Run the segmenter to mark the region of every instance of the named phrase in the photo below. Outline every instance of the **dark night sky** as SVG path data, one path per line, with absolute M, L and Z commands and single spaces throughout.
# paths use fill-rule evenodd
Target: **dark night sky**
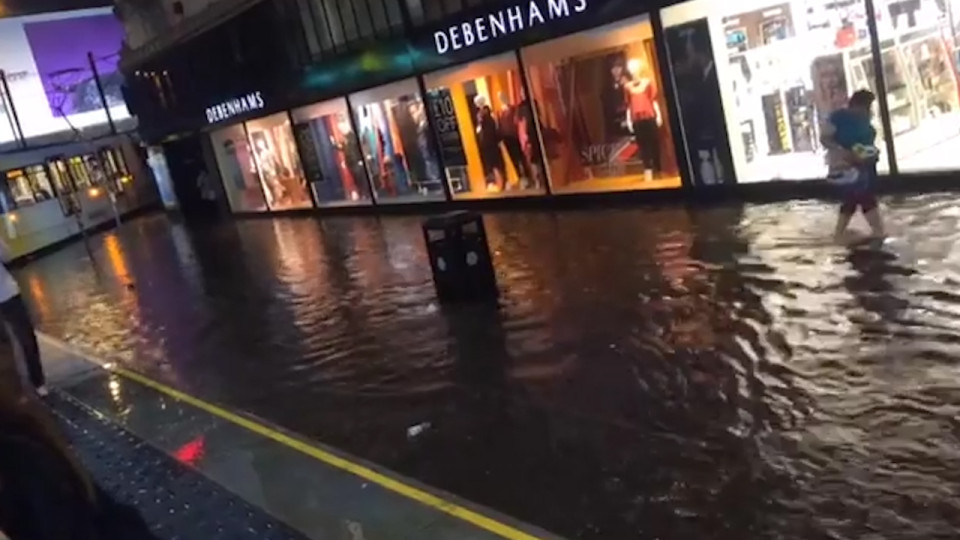
M 10 17 L 54 11 L 61 11 L 88 8 L 111 6 L 112 2 L 109 0 L 0 0 L 0 14 L 4 17 Z

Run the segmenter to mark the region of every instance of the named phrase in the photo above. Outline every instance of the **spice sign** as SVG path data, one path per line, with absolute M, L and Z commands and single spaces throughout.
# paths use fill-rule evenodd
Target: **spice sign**
M 208 123 L 212 124 L 226 120 L 235 116 L 262 109 L 266 106 L 261 91 L 256 91 L 206 108 L 206 115 Z
M 449 27 L 434 33 L 435 48 L 438 54 L 443 55 L 451 51 L 458 51 L 528 29 L 547 24 L 552 21 L 569 18 L 586 11 L 588 7 L 588 0 L 528 0 L 528 2 L 501 9 Z

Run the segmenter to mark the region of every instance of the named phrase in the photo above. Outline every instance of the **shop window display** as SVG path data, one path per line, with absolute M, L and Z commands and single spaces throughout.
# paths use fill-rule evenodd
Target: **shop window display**
M 671 130 L 667 122 L 667 110 L 650 21 L 645 16 L 527 47 L 522 52 L 538 121 L 552 189 L 557 192 L 586 192 L 641 189 L 674 188 L 681 186 Z
M 846 105 L 849 95 L 860 88 L 875 88 L 864 0 L 851 0 L 847 2 L 760 0 L 721 4 L 710 0 L 695 0 L 662 9 L 662 16 L 680 96 L 681 125 L 697 125 L 705 117 L 724 121 L 727 133 L 716 133 L 713 138 L 729 145 L 732 164 L 726 165 L 721 154 L 712 165 L 728 182 L 734 175 L 738 182 L 817 179 L 826 176 L 825 150 L 820 143 L 821 126 L 833 111 Z M 691 92 L 684 98 L 686 62 L 697 57 L 710 57 L 698 67 L 719 90 L 708 107 Z M 697 138 L 697 130 L 684 128 L 686 141 L 694 159 L 694 172 L 707 165 L 691 142 Z M 879 168 L 884 171 L 888 161 L 880 159 Z M 874 126 L 881 128 L 879 115 L 875 115 Z M 696 48 L 702 54 L 686 54 Z
M 312 203 L 299 157 L 289 117 L 285 112 L 247 122 L 245 126 L 253 156 L 260 178 L 268 207 L 272 210 L 283 210 L 309 208 Z
M 392 202 L 412 202 L 444 199 L 442 177 L 434 139 L 416 80 L 409 79 L 351 95 L 350 100 L 368 173 L 377 200 Z
M 882 64 L 887 87 L 887 101 L 890 112 L 891 126 L 899 169 L 904 172 L 914 172 L 960 168 L 960 94 L 958 94 L 957 31 L 950 31 L 950 23 L 955 20 L 960 3 L 956 0 L 932 1 L 875 0 L 881 49 Z M 872 73 L 872 65 L 863 67 Z
M 521 77 L 515 54 L 511 53 L 426 76 L 425 81 L 428 90 L 427 103 L 430 108 L 451 192 L 455 198 L 480 198 L 518 194 L 543 193 L 545 182 L 540 147 L 536 137 L 534 120 Z
M 318 204 L 324 206 L 369 204 L 371 196 L 362 151 L 352 125 L 345 99 L 338 99 L 293 110 L 294 131 L 302 156 L 304 172 Z
M 231 208 L 234 212 L 261 212 L 267 209 L 263 191 L 254 157 L 243 126 L 238 124 L 215 131 L 211 135 L 211 141 L 214 148 L 217 164 Z

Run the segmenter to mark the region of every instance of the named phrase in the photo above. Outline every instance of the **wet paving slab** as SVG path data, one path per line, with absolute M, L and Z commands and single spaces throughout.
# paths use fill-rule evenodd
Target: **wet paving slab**
M 144 441 L 123 430 L 69 396 L 56 392 L 45 399 L 62 429 L 74 453 L 106 496 L 132 510 L 138 512 L 156 539 L 170 540 L 189 539 L 232 540 L 307 540 L 302 535 L 204 477 L 198 472 L 172 459 Z
M 495 307 L 441 306 L 435 298 L 418 217 L 248 220 L 195 231 L 158 217 L 129 221 L 120 231 L 93 239 L 90 253 L 77 245 L 36 262 L 17 273 L 43 330 L 117 360 L 118 364 L 198 397 L 262 418 L 293 432 L 569 538 L 778 538 L 949 537 L 960 525 L 960 456 L 955 419 L 960 415 L 960 295 L 959 211 L 953 194 L 931 194 L 883 201 L 891 237 L 881 249 L 851 248 L 830 241 L 835 208 L 815 201 L 705 208 L 666 207 L 564 212 L 496 213 L 485 217 L 502 298 Z
M 64 397 L 49 402 L 55 411 L 69 417 L 70 423 L 97 424 L 88 410 L 133 435 L 125 437 L 107 425 L 86 436 L 84 441 L 103 431 L 99 445 L 119 455 L 149 452 L 126 448 L 133 441 L 142 441 L 213 482 L 210 489 L 199 479 L 196 488 L 173 494 L 165 504 L 180 509 L 199 505 L 194 492 L 215 492 L 221 486 L 244 502 L 232 502 L 229 496 L 220 497 L 224 505 L 257 508 L 309 538 L 347 540 L 405 539 L 434 539 L 557 538 L 519 523 L 506 524 L 507 519 L 484 509 L 470 509 L 451 495 L 434 492 L 382 470 L 389 480 L 438 498 L 437 505 L 428 505 L 307 455 L 301 449 L 276 441 L 278 430 L 257 419 L 245 419 L 254 427 L 243 426 L 124 375 L 103 369 L 111 366 L 107 360 L 94 360 L 53 339 L 41 336 L 44 355 L 52 380 Z M 508 536 L 490 532 L 455 516 L 460 511 L 487 518 L 508 532 Z M 175 468 L 163 460 L 143 466 L 137 477 L 163 478 Z M 127 485 L 108 469 L 93 471 L 116 489 L 136 492 L 141 487 Z M 185 538 L 202 538 L 209 527 L 192 528 L 179 521 L 175 532 Z M 244 534 L 253 538 L 270 520 L 266 517 L 248 531 L 241 525 Z M 240 537 L 234 527 L 223 527 L 222 538 Z M 337 453 L 338 457 L 368 468 L 354 458 Z M 280 535 L 282 527 L 273 525 L 270 534 Z M 453 516 L 440 509 L 457 506 Z M 148 513 L 147 520 L 157 524 L 158 517 Z M 302 440 L 302 444 L 317 448 L 317 444 Z

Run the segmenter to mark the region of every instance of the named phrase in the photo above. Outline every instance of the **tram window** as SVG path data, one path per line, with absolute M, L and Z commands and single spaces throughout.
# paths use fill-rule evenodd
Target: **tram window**
M 74 156 L 69 159 L 69 168 L 72 176 L 78 188 L 86 188 L 91 186 L 91 178 L 86 164 L 82 158 L 78 156 Z
M 30 186 L 29 180 L 22 169 L 15 169 L 6 172 L 7 187 L 11 196 L 14 207 L 28 206 L 37 203 Z
M 128 168 L 124 154 L 121 148 L 114 148 L 110 150 L 115 157 L 115 158 L 118 169 L 121 174 L 129 176 L 130 174 L 129 168 Z
M 85 155 L 83 160 L 89 173 L 90 181 L 92 185 L 104 185 L 106 182 L 107 176 L 103 166 L 98 158 L 93 155 Z
M 62 196 L 75 192 L 73 184 L 70 178 L 67 166 L 63 160 L 56 160 L 49 163 L 49 171 L 56 189 L 56 193 Z
M 46 169 L 43 165 L 34 165 L 26 168 L 26 175 L 31 189 L 37 202 L 48 200 L 52 198 L 54 192 L 50 182 L 49 176 Z

